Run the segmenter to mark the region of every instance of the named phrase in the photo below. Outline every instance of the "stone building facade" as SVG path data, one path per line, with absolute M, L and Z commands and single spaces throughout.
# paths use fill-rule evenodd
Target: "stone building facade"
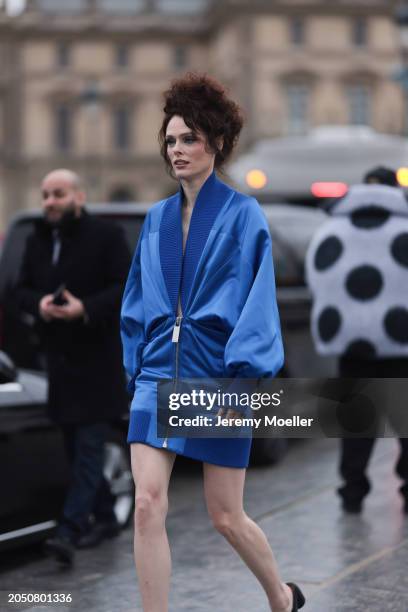
M 161 119 L 162 92 L 174 77 L 188 70 L 206 71 L 223 81 L 243 106 L 247 120 L 240 144 L 241 151 L 258 139 L 301 133 L 320 124 L 366 124 L 383 133 L 402 134 L 405 126 L 403 93 L 392 77 L 401 61 L 398 33 L 393 17 L 397 0 L 28 0 L 25 12 L 11 19 L 0 7 L 0 231 L 16 210 L 39 205 L 39 183 L 44 173 L 57 166 L 70 167 L 84 176 L 90 201 L 153 201 L 174 190 L 174 182 L 167 176 L 158 154 L 157 134 Z

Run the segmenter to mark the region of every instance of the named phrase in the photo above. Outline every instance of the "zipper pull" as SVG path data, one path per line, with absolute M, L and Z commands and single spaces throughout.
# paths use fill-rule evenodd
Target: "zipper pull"
M 178 343 L 179 341 L 179 337 L 180 333 L 182 316 L 181 316 L 176 317 L 176 318 L 173 330 L 172 338 L 172 342 L 174 343 Z

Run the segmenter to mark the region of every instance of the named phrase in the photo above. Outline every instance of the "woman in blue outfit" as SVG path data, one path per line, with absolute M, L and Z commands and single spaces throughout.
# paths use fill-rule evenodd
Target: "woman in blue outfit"
M 144 612 L 167 612 L 171 564 L 170 551 L 165 529 L 168 484 L 176 455 L 180 454 L 203 461 L 205 500 L 214 526 L 227 539 L 262 584 L 273 612 L 289 612 L 303 606 L 304 598 L 296 585 L 282 583 L 272 551 L 263 532 L 245 513 L 243 507 L 243 490 L 251 439 L 159 438 L 157 432 L 157 379 L 186 378 L 248 378 L 273 377 L 283 365 L 283 352 L 276 298 L 270 235 L 265 218 L 256 200 L 235 191 L 218 179 L 214 170 L 220 168 L 232 152 L 242 127 L 241 110 L 227 95 L 220 84 L 206 76 L 190 74 L 175 81 L 165 95 L 164 118 L 160 133 L 161 151 L 171 175 L 179 181 L 179 193 L 154 205 L 147 215 L 133 260 L 124 294 L 121 324 L 125 366 L 131 379 L 129 387 L 133 393 L 128 440 L 131 445 L 132 469 L 136 487 L 135 532 L 135 561 L 141 592 Z M 234 419 L 238 414 L 230 409 L 225 416 Z

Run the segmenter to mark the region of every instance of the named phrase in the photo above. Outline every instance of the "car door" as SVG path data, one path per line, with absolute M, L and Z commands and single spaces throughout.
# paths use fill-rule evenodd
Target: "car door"
M 0 460 L 1 470 L 0 523 L 0 549 L 6 547 L 18 538 L 34 537 L 46 529 L 53 526 L 60 512 L 68 473 L 61 435 L 46 415 L 46 402 L 47 382 L 43 376 L 31 372 L 20 371 L 16 380 L 10 383 L 0 384 Z

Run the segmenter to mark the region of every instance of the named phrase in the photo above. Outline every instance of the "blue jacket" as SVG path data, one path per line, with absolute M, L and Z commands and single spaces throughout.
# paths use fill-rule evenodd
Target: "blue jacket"
M 147 215 L 133 259 L 123 298 L 121 324 L 125 368 L 131 380 L 129 387 L 134 394 L 131 407 L 128 442 L 145 442 L 158 448 L 165 447 L 180 454 L 216 464 L 243 467 L 248 463 L 250 439 L 199 439 L 173 438 L 165 441 L 156 435 L 156 380 L 162 378 L 257 378 L 274 376 L 283 365 L 283 349 L 276 298 L 270 234 L 266 220 L 256 200 L 237 192 L 219 180 L 214 172 L 203 185 L 197 197 L 191 218 L 184 256 L 182 250 L 182 226 L 181 221 L 182 189 L 175 195 L 154 205 Z M 179 293 L 183 317 L 180 322 L 176 316 Z M 175 324 L 179 329 L 179 342 L 172 342 Z

